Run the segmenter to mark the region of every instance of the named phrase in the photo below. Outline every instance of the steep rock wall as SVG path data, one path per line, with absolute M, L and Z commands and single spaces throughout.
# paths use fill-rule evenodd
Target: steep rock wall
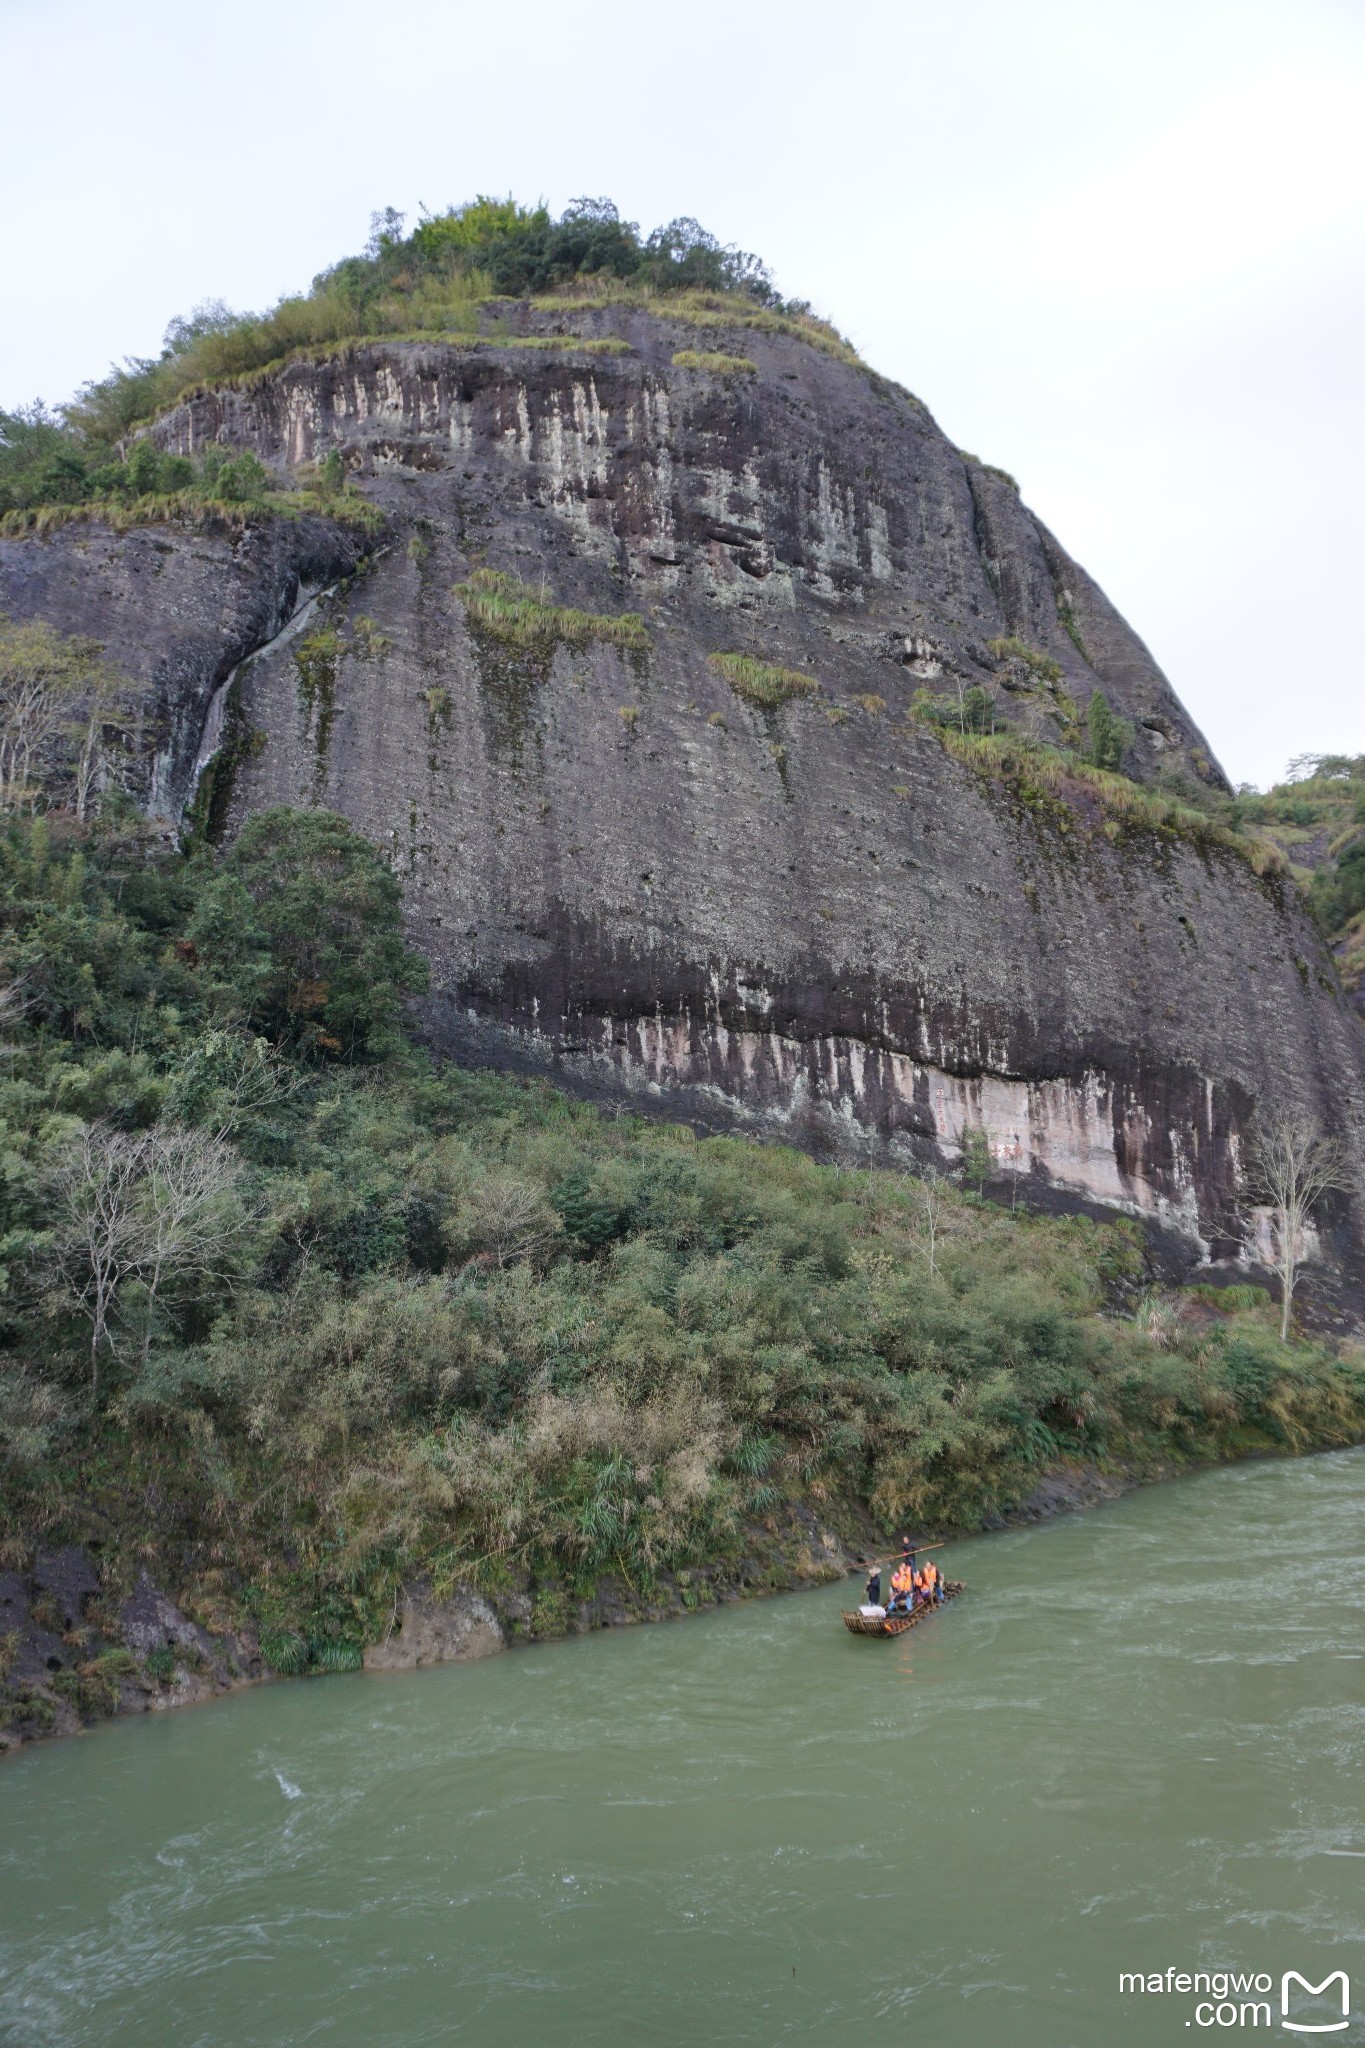
M 157 425 L 162 444 L 189 452 L 222 439 L 285 469 L 336 448 L 390 519 L 390 544 L 315 615 L 338 635 L 322 687 L 285 641 L 241 670 L 236 708 L 247 732 L 227 819 L 279 801 L 330 803 L 389 848 L 433 979 L 424 1019 L 433 1041 L 466 1057 L 547 1068 L 575 1085 L 857 1156 L 956 1157 L 967 1129 L 984 1126 L 1002 1174 L 1068 1197 L 1121 1205 L 1175 1230 L 1197 1255 L 1233 1256 L 1248 1239 L 1238 1160 L 1256 1104 L 1296 1102 L 1359 1141 L 1365 1118 L 1361 1031 L 1293 891 L 1226 850 L 1107 821 L 1078 793 L 1068 821 L 976 777 L 906 714 L 915 690 L 988 689 L 1002 721 L 1054 738 L 1098 686 L 1137 732 L 1124 764 L 1140 780 L 1172 768 L 1220 784 L 1209 748 L 1142 644 L 1001 475 L 960 454 L 910 395 L 781 333 L 697 334 L 631 310 L 574 315 L 587 337 L 616 333 L 630 354 L 518 347 L 515 332 L 480 347 L 373 344 L 188 401 Z M 526 660 L 472 629 L 456 587 L 479 564 L 514 572 L 556 604 L 644 616 L 648 655 L 595 642 Z M 740 700 L 707 658 L 744 652 L 816 676 L 820 691 L 767 714 Z M 719 376 L 671 362 L 682 346 L 742 350 L 757 371 Z M 1334 1221 L 1336 1250 L 1353 1258 L 1358 1228 L 1344 1209 Z M 532 340 L 554 323 L 523 308 L 506 321 Z
M 212 699 L 238 663 L 280 631 L 297 607 L 320 589 L 357 568 L 364 544 L 355 533 L 320 518 L 263 521 L 242 532 L 149 525 L 119 533 L 99 524 L 73 523 L 42 539 L 0 540 L 0 612 L 19 620 L 45 618 L 67 633 L 92 637 L 102 644 L 106 661 L 139 686 L 140 719 L 131 786 L 150 814 L 174 826 L 191 791 Z

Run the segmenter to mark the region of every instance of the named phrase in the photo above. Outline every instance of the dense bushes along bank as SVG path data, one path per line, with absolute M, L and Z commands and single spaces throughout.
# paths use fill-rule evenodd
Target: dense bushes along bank
M 1135 1227 L 1017 1215 L 942 1182 L 818 1166 L 800 1154 L 599 1113 L 544 1086 L 436 1067 L 401 1035 L 402 1000 L 423 973 L 401 942 L 397 883 L 375 852 L 331 814 L 276 812 L 253 821 L 228 857 L 165 855 L 132 817 L 83 830 L 58 817 L 12 826 L 0 850 L 0 936 L 8 993 L 3 1113 L 2 1563 L 65 1539 L 96 1543 L 114 1589 L 144 1563 L 195 1606 L 253 1617 L 285 1661 L 341 1665 L 379 1628 L 405 1578 L 534 1589 L 547 1624 L 606 1575 L 643 1595 L 684 1571 L 738 1561 L 801 1502 L 834 1525 L 849 1516 L 968 1524 L 1023 1497 L 1056 1461 L 1168 1462 L 1356 1439 L 1365 1427 L 1365 1372 L 1357 1355 L 1276 1342 L 1259 1293 L 1165 1297 L 1147 1290 Z

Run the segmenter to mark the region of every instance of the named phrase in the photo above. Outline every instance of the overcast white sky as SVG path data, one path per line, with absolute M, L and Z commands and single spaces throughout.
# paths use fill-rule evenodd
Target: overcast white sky
M 878 366 L 918 392 L 956 441 L 1013 472 L 1035 508 L 1147 639 L 1234 778 L 1265 783 L 1305 749 L 1365 750 L 1360 568 L 1365 534 L 1361 389 L 1365 347 L 1365 5 L 1353 0 L 859 0 L 561 4 L 447 0 L 236 0 L 227 8 L 155 0 L 0 0 L 1 160 L 8 309 L 0 323 L 0 406 L 62 397 L 121 353 L 154 353 L 168 318 L 210 295 L 258 308 L 363 244 L 373 207 L 437 207 L 488 190 L 561 205 L 577 193 L 607 194 L 646 228 L 684 212 L 767 259 L 782 290 L 812 298 Z

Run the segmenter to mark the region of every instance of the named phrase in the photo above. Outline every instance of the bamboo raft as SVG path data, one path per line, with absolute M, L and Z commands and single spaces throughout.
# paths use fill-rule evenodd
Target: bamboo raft
M 844 1625 L 854 1634 L 883 1637 L 900 1635 L 938 1610 L 938 1602 L 922 1604 L 909 1612 L 879 1616 L 866 1616 L 856 1611 L 843 1611 Z M 965 1582 L 943 1580 L 945 1604 L 965 1590 Z

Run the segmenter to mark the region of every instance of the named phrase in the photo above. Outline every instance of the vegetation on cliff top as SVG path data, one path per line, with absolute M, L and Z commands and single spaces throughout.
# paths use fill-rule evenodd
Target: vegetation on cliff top
M 129 434 L 194 388 L 222 385 L 274 366 L 301 350 L 390 336 L 443 335 L 543 348 L 582 346 L 604 353 L 626 348 L 619 338 L 479 334 L 484 311 L 497 298 L 531 298 L 562 312 L 623 298 L 677 312 L 697 326 L 768 325 L 856 361 L 847 345 L 803 303 L 781 301 L 764 266 L 754 255 L 720 243 L 693 219 L 678 219 L 645 236 L 606 199 L 579 199 L 555 220 L 546 209 L 482 197 L 438 214 L 424 214 L 410 234 L 392 208 L 374 217 L 368 248 L 317 276 L 306 294 L 285 297 L 266 314 L 240 314 L 213 300 L 170 322 L 159 357 L 126 359 L 54 413 L 40 405 L 0 414 L 0 515 L 99 502 L 128 509 L 152 496 L 152 487 L 112 481 L 102 473 L 137 463 L 137 448 L 119 465 Z M 187 489 L 189 484 L 161 484 L 161 493 Z
M 115 802 L 88 828 L 64 812 L 11 823 L 0 843 L 0 972 L 8 989 L 1 1084 L 0 1540 L 11 1558 L 61 1539 L 97 1542 L 113 1590 L 144 1564 L 205 1615 L 252 1616 L 286 1667 L 344 1668 L 383 1626 L 400 1581 L 531 1588 L 545 1622 L 608 1576 L 639 1597 L 684 1572 L 695 1590 L 778 1548 L 784 1520 L 801 1504 L 836 1526 L 860 1515 L 970 1523 L 1019 1499 L 1057 1461 L 1158 1462 L 1355 1439 L 1365 1428 L 1365 1375 L 1355 1354 L 1300 1340 L 1281 1348 L 1259 1289 L 1206 1298 L 1151 1289 L 1135 1225 L 1017 1215 L 980 1197 L 989 1157 L 978 1141 L 968 1166 L 977 1193 L 898 1173 L 823 1168 L 799 1153 L 598 1112 L 541 1085 L 435 1067 L 402 1036 L 402 1001 L 423 975 L 401 940 L 397 887 L 381 856 L 330 813 L 275 812 L 254 820 L 226 857 L 172 855 Z
M 127 459 L 99 459 L 39 407 L 22 415 L 0 416 L 0 537 L 49 532 L 72 521 L 98 518 L 116 529 L 172 521 L 237 525 L 265 514 L 295 518 L 310 512 L 373 532 L 383 526 L 383 515 L 367 499 L 347 486 L 340 455 L 335 452 L 296 488 L 288 487 L 249 451 L 236 455 L 214 443 L 197 459 L 158 451 L 147 439 L 134 442 Z

